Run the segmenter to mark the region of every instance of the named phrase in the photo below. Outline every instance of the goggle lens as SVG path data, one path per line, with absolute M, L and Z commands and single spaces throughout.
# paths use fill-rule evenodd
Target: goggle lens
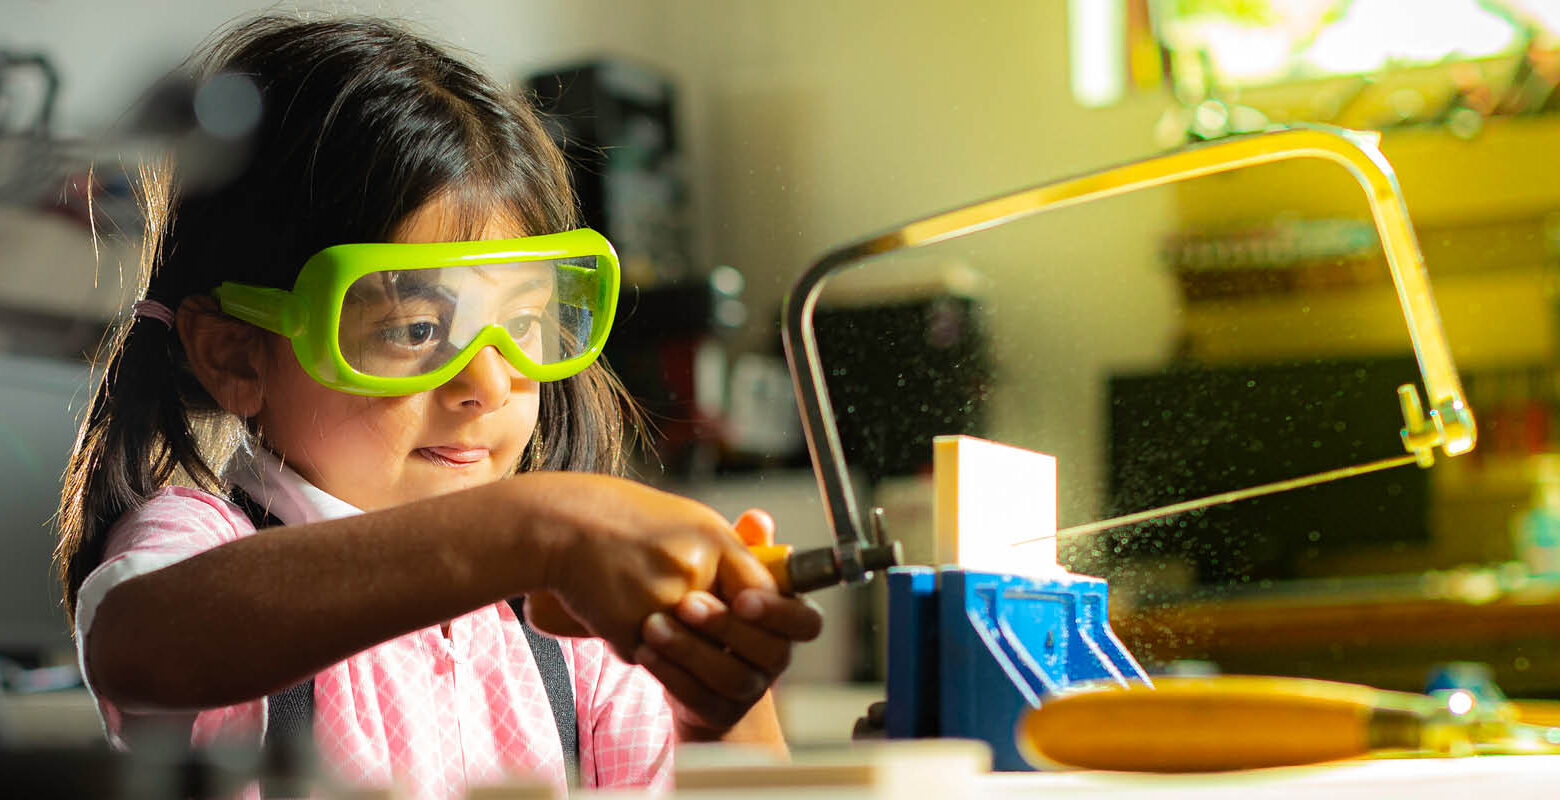
M 432 373 L 452 360 L 483 331 L 498 325 L 530 360 L 542 365 L 558 363 L 583 355 L 588 349 L 602 299 L 595 256 L 582 258 L 370 272 L 354 281 L 343 298 L 337 336 L 341 354 L 354 369 L 364 374 L 382 377 L 413 377 Z

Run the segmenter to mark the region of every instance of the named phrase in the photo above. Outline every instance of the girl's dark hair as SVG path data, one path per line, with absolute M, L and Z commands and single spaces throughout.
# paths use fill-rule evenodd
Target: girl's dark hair
M 307 21 L 265 15 L 221 34 L 194 68 L 198 75 L 234 73 L 250 77 L 261 93 L 261 116 L 237 175 L 214 186 L 197 184 L 181 191 L 177 165 L 143 168 L 141 187 L 147 217 L 141 267 L 147 297 L 176 310 L 185 298 L 208 296 L 222 280 L 289 288 L 307 257 L 338 243 L 388 241 L 402 220 L 435 199 L 453 200 L 469 235 L 497 214 L 532 236 L 576 227 L 577 211 L 565 161 L 528 104 L 428 41 L 392 23 L 370 19 Z M 54 557 L 68 616 L 73 618 L 79 585 L 102 558 L 106 529 L 180 474 L 206 490 L 221 494 L 219 468 L 198 432 L 238 427 L 194 378 L 177 334 L 158 321 L 131 318 L 118 324 L 104 351 L 106 366 L 67 469 L 59 514 L 61 536 Z M 605 365 L 597 365 L 568 380 L 542 384 L 539 421 L 519 468 L 623 473 L 626 396 Z

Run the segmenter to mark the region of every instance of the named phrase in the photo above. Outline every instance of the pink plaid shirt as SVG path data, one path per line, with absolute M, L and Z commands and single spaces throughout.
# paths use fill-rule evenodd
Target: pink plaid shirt
M 500 782 L 511 776 L 537 776 L 562 788 L 566 783 L 565 759 L 544 686 L 521 625 L 506 603 L 477 609 L 452 621 L 448 638 L 437 626 L 415 631 L 359 653 L 316 674 L 314 732 L 322 764 L 333 779 L 352 785 L 401 785 L 417 798 L 460 797 L 469 787 Z M 649 786 L 659 790 L 671 784 L 673 734 L 671 713 L 661 686 L 644 670 L 624 664 L 598 639 L 563 639 L 562 654 L 573 680 L 579 739 L 581 784 L 588 787 Z M 176 486 L 159 492 L 143 507 L 123 517 L 111 528 L 103 563 L 83 582 L 77 612 L 77 639 L 83 673 L 91 680 L 84 647 L 96 608 L 109 590 L 124 581 L 257 531 L 243 512 L 225 499 Z M 226 476 L 287 524 L 300 524 L 356 513 L 356 509 L 312 486 L 261 448 L 237 455 Z M 135 716 L 150 715 L 188 721 L 194 746 L 222 740 L 261 743 L 266 725 L 266 699 L 186 714 L 148 709 L 123 709 L 99 695 L 95 698 L 110 742 L 121 749 L 132 745 Z

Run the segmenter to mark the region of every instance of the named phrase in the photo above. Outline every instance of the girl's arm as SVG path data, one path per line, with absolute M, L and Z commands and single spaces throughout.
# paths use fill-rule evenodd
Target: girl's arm
M 630 660 L 640 641 L 640 627 L 650 613 L 673 606 L 692 589 L 713 589 L 729 597 L 746 587 L 773 589 L 773 582 L 721 516 L 702 505 L 622 479 L 575 473 L 530 473 L 493 484 L 372 513 L 248 536 L 128 581 L 110 590 L 98 607 L 85 647 L 95 690 L 123 707 L 210 708 L 255 699 L 290 685 L 372 645 L 509 597 L 545 588 L 559 594 L 588 629 Z

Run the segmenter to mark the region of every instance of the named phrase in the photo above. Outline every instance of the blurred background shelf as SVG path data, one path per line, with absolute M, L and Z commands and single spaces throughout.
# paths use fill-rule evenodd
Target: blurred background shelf
M 1560 134 L 1560 120 L 1553 114 L 1488 118 L 1474 136 L 1462 138 L 1439 124 L 1392 129 L 1382 134 L 1381 149 L 1395 171 L 1415 227 L 1422 231 L 1475 224 L 1541 218 L 1560 208 L 1560 161 L 1553 157 Z M 1177 212 L 1183 224 L 1191 228 L 1223 227 L 1241 219 L 1264 219 L 1290 214 L 1308 218 L 1353 217 L 1365 207 L 1363 198 L 1341 165 L 1324 171 L 1309 168 L 1302 162 L 1288 162 L 1177 185 Z
M 1131 651 L 1151 663 L 1163 665 L 1186 660 L 1209 662 L 1225 673 L 1294 675 L 1342 680 L 1407 691 L 1423 691 L 1430 669 L 1449 662 L 1476 661 L 1489 664 L 1500 687 L 1518 696 L 1560 697 L 1560 644 L 1553 632 L 1560 629 L 1560 586 L 1539 583 L 1503 591 L 1500 576 L 1488 569 L 1400 578 L 1303 582 L 1289 587 L 1263 586 L 1242 596 L 1213 601 L 1170 602 L 1117 611 L 1112 625 Z
M 1188 357 L 1215 363 L 1246 362 L 1326 355 L 1345 357 L 1397 352 L 1407 349 L 1407 336 L 1385 266 L 1379 268 L 1384 283 L 1357 288 L 1296 292 L 1189 306 L 1183 318 Z M 1556 271 L 1548 266 L 1521 267 L 1480 274 L 1436 275 L 1432 264 L 1435 297 L 1455 360 L 1464 369 L 1553 361 L 1560 338 L 1556 320 Z

